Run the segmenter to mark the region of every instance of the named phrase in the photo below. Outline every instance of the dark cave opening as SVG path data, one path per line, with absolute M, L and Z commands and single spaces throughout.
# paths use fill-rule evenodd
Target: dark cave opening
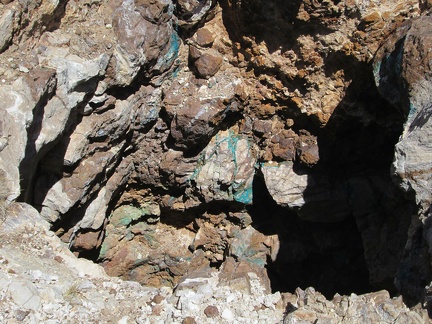
M 280 242 L 279 252 L 275 260 L 269 259 L 266 267 L 271 284 L 272 292 L 294 292 L 297 287 L 304 289 L 308 287 L 313 287 L 330 299 L 337 293 L 342 294 L 349 294 L 354 293 L 359 294 L 369 292 L 374 289 L 369 282 L 369 274 L 364 255 L 362 240 L 354 218 L 349 217 L 341 222 L 323 223 L 304 221 L 299 218 L 296 213 L 278 205 L 273 199 L 267 189 L 262 177 L 257 175 L 254 180 L 253 188 L 254 196 L 254 202 L 249 212 L 252 217 L 254 228 L 267 235 L 277 234 Z
M 278 235 L 280 247 L 276 259 L 267 261 L 267 270 L 273 291 L 292 292 L 298 287 L 304 289 L 311 286 L 331 299 L 335 293 L 346 294 L 354 293 L 359 294 L 385 289 L 393 295 L 400 293 L 395 285 L 407 238 L 411 215 L 416 213 L 416 206 L 393 182 L 390 172 L 394 147 L 402 130 L 403 116 L 380 97 L 371 78 L 372 73 L 368 73 L 351 84 L 344 99 L 336 109 L 325 127 L 317 132 L 320 159 L 317 164 L 307 169 L 294 160 L 294 169 L 296 173 L 308 174 L 308 183 L 303 195 L 305 203 L 300 209 L 294 210 L 280 206 L 275 202 L 267 189 L 263 176 L 259 171 L 254 179 L 253 204 L 249 209 L 255 229 L 266 235 Z

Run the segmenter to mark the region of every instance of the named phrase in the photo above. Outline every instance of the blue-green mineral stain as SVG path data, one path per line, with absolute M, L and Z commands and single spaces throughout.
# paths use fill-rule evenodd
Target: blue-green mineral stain
M 169 42 L 170 45 L 168 50 L 166 54 L 159 57 L 157 62 L 155 66 L 158 70 L 162 70 L 164 71 L 168 69 L 173 64 L 175 60 L 178 56 L 180 45 L 180 39 L 177 33 L 178 32 L 173 31 L 172 35 L 171 33 L 171 38 Z
M 251 204 L 253 200 L 253 194 L 252 187 L 250 186 L 241 191 L 237 191 L 234 195 L 234 199 L 238 202 L 245 204 Z
M 375 81 L 378 85 L 380 81 L 381 65 L 381 61 L 377 61 L 373 66 L 373 73 L 375 80 Z
M 111 246 L 107 243 L 107 240 L 104 240 L 101 246 L 101 248 L 99 254 L 99 259 L 103 259 L 106 255 L 108 251 L 113 247 Z
M 139 208 L 134 206 L 126 205 L 122 205 L 113 212 L 110 218 L 110 223 L 117 227 L 123 226 L 126 227 L 134 221 L 138 220 L 142 217 L 151 215 L 151 212 L 145 208 Z
M 415 114 L 416 114 L 417 110 L 413 104 L 412 103 L 411 101 L 409 105 L 409 110 L 408 119 L 412 118 Z
M 203 152 L 200 157 L 195 168 L 193 173 L 189 179 L 195 182 L 204 165 L 221 150 L 221 145 L 226 142 L 229 151 L 233 162 L 235 167 L 234 170 L 234 180 L 238 174 L 239 170 L 238 163 L 236 157 L 236 153 L 239 140 L 246 138 L 236 134 L 234 131 L 230 130 L 228 132 L 228 136 L 221 137 L 220 134 L 216 134 L 215 139 L 216 142 L 213 150 L 206 159 L 206 152 Z M 230 196 L 232 196 L 235 201 L 245 204 L 251 204 L 253 199 L 252 184 L 251 180 L 249 184 L 247 180 L 240 183 L 233 181 L 227 190 Z M 249 141 L 247 141 L 248 146 L 249 148 Z

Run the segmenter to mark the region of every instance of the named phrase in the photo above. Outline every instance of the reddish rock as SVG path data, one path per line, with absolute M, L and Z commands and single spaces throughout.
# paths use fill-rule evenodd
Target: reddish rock
M 218 316 L 219 316 L 219 311 L 217 307 L 212 305 L 208 305 L 204 310 L 204 314 L 209 318 L 214 318 Z
M 216 74 L 218 71 L 222 63 L 222 57 L 217 52 L 213 51 L 211 52 L 206 52 L 199 57 L 195 62 L 194 65 L 196 69 L 198 76 L 204 78 L 208 78 Z
M 197 46 L 192 45 L 190 46 L 189 47 L 189 55 L 190 59 L 195 60 L 199 58 L 202 54 L 203 51 L 196 47 Z
M 78 250 L 91 250 L 97 248 L 101 245 L 102 242 L 101 233 L 100 231 L 89 231 L 87 232 L 79 233 L 75 239 L 73 246 L 73 249 Z
M 299 141 L 297 145 L 297 154 L 300 161 L 303 164 L 310 167 L 318 163 L 319 159 L 319 152 L 317 140 L 316 136 L 311 135 L 306 131 L 302 131 Z
M 154 304 L 159 304 L 166 298 L 159 294 L 157 295 L 154 297 L 153 296 L 152 302 L 156 303 Z
M 206 47 L 211 47 L 214 41 L 214 37 L 212 33 L 206 28 L 202 28 L 198 30 L 195 36 L 196 42 L 199 46 Z
M 187 317 L 183 319 L 182 324 L 196 324 L 196 322 L 194 318 L 192 317 Z

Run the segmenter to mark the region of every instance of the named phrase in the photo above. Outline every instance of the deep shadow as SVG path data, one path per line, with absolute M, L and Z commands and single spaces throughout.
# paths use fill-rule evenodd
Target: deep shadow
M 332 298 L 336 294 L 364 293 L 371 290 L 368 279 L 368 272 L 363 254 L 362 239 L 352 216 L 343 221 L 331 223 L 322 223 L 302 221 L 295 213 L 278 205 L 272 198 L 267 189 L 262 176 L 258 175 L 254 178 L 253 189 L 253 204 L 248 210 L 253 220 L 253 227 L 264 234 L 269 235 L 277 234 L 280 241 L 280 248 L 276 260 L 268 260 L 267 270 L 271 285 L 272 291 L 292 292 L 298 287 L 304 289 L 311 286 L 322 293 L 328 298 Z
M 238 42 L 244 42 L 243 36 L 253 36 L 257 44 L 264 41 L 270 52 L 271 53 L 279 49 L 283 51 L 291 49 L 295 47 L 297 37 L 301 34 L 305 34 L 314 35 L 319 33 L 324 34 L 331 32 L 331 29 L 320 21 L 311 17 L 312 21 L 304 21 L 298 18 L 299 9 L 303 1 L 299 0 L 273 0 L 269 1 L 261 0 L 253 0 L 231 1 L 223 0 L 219 2 L 223 10 L 224 25 L 226 26 L 232 40 Z M 332 14 L 328 14 L 328 18 L 335 18 Z
M 393 182 L 390 173 L 395 146 L 402 131 L 404 116 L 380 96 L 374 84 L 371 67 L 365 65 L 363 74 L 354 79 L 347 91 L 346 96 L 335 110 L 327 124 L 318 134 L 318 141 L 320 160 L 309 172 L 308 185 L 304 193 L 305 205 L 299 210 L 299 214 L 308 219 L 322 219 L 322 221 L 331 221 L 335 214 L 358 228 L 357 235 L 363 246 L 366 263 L 369 274 L 369 287 L 373 290 L 387 289 L 392 295 L 397 293 L 394 282 L 407 240 L 407 235 L 411 220 L 411 215 L 416 214 L 417 208 L 411 199 L 407 198 Z

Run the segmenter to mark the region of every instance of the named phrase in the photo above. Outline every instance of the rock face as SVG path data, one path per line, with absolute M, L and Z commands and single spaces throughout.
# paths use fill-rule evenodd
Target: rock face
M 432 21 L 429 16 L 425 16 L 411 22 L 395 32 L 386 42 L 377 54 L 374 63 L 374 72 L 377 85 L 381 93 L 398 109 L 406 116 L 403 133 L 395 147 L 395 152 L 392 170 L 394 180 L 416 203 L 419 209 L 419 215 L 411 222 L 411 231 L 416 232 L 410 239 L 398 272 L 397 283 L 399 289 L 412 299 L 419 295 L 423 295 L 427 300 L 431 292 L 419 282 L 420 278 L 429 278 L 429 262 L 425 260 L 414 260 L 419 253 L 428 254 L 432 243 L 430 234 L 431 198 L 431 175 L 432 147 L 428 140 L 431 130 L 430 116 L 432 111 L 430 102 L 431 72 L 430 60 L 431 56 L 429 49 L 432 39 L 428 32 L 432 25 Z M 419 236 L 419 242 L 414 241 L 415 235 Z M 421 274 L 420 276 L 412 276 L 413 272 Z
M 426 1 L 232 1 L 108 0 L 28 1 L 0 0 L 0 221 L 3 225 L 0 235 L 12 245 L 2 244 L 1 278 L 6 311 L 1 320 L 43 321 L 63 316 L 71 306 L 78 307 L 72 318 L 78 321 L 105 321 L 114 313 L 118 322 L 154 320 L 173 322 L 202 322 L 283 321 L 287 323 L 324 321 L 335 322 L 426 322 L 424 306 L 430 311 L 431 209 L 431 100 L 431 32 L 430 3 Z M 37 261 L 31 265 L 26 261 L 36 243 Z M 109 279 L 103 272 L 126 280 Z M 29 274 L 18 270 L 29 265 Z M 102 297 L 94 297 L 99 289 Z

